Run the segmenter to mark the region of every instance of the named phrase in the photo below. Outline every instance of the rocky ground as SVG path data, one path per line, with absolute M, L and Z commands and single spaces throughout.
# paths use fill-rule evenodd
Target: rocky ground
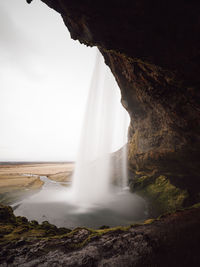
M 26 218 L 14 216 L 11 208 L 0 205 L 0 266 L 71 266 L 75 267 L 80 266 L 121 266 L 139 266 L 157 267 L 164 266 L 190 266 L 194 267 L 200 265 L 199 243 L 200 237 L 200 207 L 198 206 L 171 214 L 164 215 L 157 219 L 148 220 L 144 224 L 125 227 L 120 227 L 94 230 L 83 228 L 77 228 L 73 230 L 58 228 L 46 222 L 40 225 L 36 221 L 28 222 Z

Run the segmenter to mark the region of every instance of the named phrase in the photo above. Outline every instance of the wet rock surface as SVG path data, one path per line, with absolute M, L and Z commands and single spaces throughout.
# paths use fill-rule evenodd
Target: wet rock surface
M 165 215 L 158 219 L 146 221 L 146 223 L 141 225 L 135 225 L 128 227 L 118 227 L 109 229 L 97 230 L 92 230 L 84 228 L 77 228 L 62 235 L 58 236 L 56 232 L 51 236 L 47 232 L 37 236 L 30 233 L 30 222 L 24 222 L 29 229 L 19 235 L 4 233 L 0 239 L 0 266 L 74 266 L 139 266 L 199 266 L 200 262 L 199 248 L 200 232 L 200 207 L 189 209 L 171 214 Z M 12 232 L 15 232 L 20 223 L 11 223 L 8 219 L 6 223 L 1 220 L 0 229 L 11 224 L 13 228 Z

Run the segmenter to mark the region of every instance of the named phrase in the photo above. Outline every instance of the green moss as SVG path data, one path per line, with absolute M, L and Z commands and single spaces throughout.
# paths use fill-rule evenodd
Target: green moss
M 28 225 L 21 225 L 14 229 L 15 230 L 11 233 L 15 235 L 20 235 L 24 233 L 29 231 L 30 229 Z
M 28 223 L 28 219 L 25 217 L 21 216 L 17 216 L 16 218 L 16 222 L 19 224 L 27 224 Z
M 54 225 L 50 224 L 48 221 L 44 221 L 42 224 L 38 224 L 38 222 L 37 221 L 33 221 L 29 222 L 27 218 L 19 216 L 17 218 L 13 213 L 13 211 L 11 207 L 0 204 L 0 243 L 5 242 L 11 242 L 21 238 L 22 237 L 27 239 L 44 238 L 48 238 L 52 236 L 62 236 L 72 231 L 70 229 L 62 228 L 58 228 Z
M 48 230 L 57 230 L 57 227 L 56 226 L 51 224 L 47 221 L 43 221 L 41 225 L 39 226 L 41 229 Z
M 135 191 L 143 190 L 147 185 L 148 187 L 148 185 L 153 183 L 155 179 L 154 178 L 150 176 L 151 177 L 145 176 L 138 176 L 140 177 L 136 179 L 132 185 L 132 189 Z
M 4 237 L 2 236 L 9 234 L 14 230 L 14 226 L 10 225 L 0 225 L 0 237 Z
M 110 228 L 100 229 L 96 230 L 83 227 L 78 227 L 71 231 L 65 228 L 58 228 L 46 221 L 39 225 L 36 221 L 29 222 L 26 218 L 22 217 L 15 217 L 12 212 L 11 208 L 1 206 L 5 210 L 4 215 L 7 211 L 10 217 L 15 218 L 14 223 L 10 221 L 7 216 L 7 222 L 0 224 L 0 243 L 15 242 L 23 237 L 25 239 L 29 241 L 35 239 L 43 239 L 48 240 L 64 238 L 72 241 L 68 244 L 68 248 L 72 249 L 77 249 L 81 248 L 86 245 L 93 240 L 97 239 L 106 234 L 113 235 L 124 232 L 129 231 L 130 228 L 135 228 L 142 225 L 147 225 L 164 218 L 171 213 L 167 213 L 155 219 L 149 219 L 144 222 L 140 224 L 136 224 L 127 226 L 121 226 Z M 149 183 L 147 187 L 151 186 L 150 192 L 153 192 L 158 195 L 162 191 L 166 191 L 167 195 L 174 196 L 176 189 L 169 182 L 167 178 L 163 176 L 159 176 L 154 182 L 154 186 L 156 186 L 156 189 L 152 189 L 153 185 Z M 85 239 L 78 243 L 79 237 L 79 231 L 86 230 L 87 232 Z M 191 208 L 200 208 L 200 202 L 190 207 Z M 177 199 L 181 199 L 177 197 L 176 201 L 180 202 Z M 143 177 L 143 183 L 146 178 Z
M 39 224 L 36 220 L 32 220 L 31 222 L 30 220 L 30 225 L 34 227 L 38 226 Z
M 170 180 L 165 176 L 161 175 L 158 177 L 153 177 L 143 176 L 136 179 L 132 186 L 133 191 L 137 192 L 138 193 L 142 196 L 150 200 L 151 206 L 155 209 L 157 214 L 161 214 L 165 212 L 173 211 L 182 207 L 183 207 L 184 201 L 188 196 L 188 195 L 187 191 L 176 187 L 170 183 Z
M 200 203 L 197 203 L 193 205 L 192 208 L 200 208 Z
M 16 217 L 14 215 L 11 207 L 2 205 L 1 203 L 0 206 L 0 223 L 12 223 L 16 222 Z
M 156 219 L 151 218 L 153 219 L 149 219 L 147 220 L 143 223 L 144 225 L 153 223 L 155 220 Z

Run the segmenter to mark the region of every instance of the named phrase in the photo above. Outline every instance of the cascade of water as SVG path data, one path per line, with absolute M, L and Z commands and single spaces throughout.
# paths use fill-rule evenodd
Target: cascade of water
M 80 143 L 79 153 L 71 188 L 65 188 L 60 183 L 50 180 L 46 177 L 42 176 L 39 178 L 46 183 L 40 192 L 15 204 L 15 214 L 18 216 L 27 216 L 29 220 L 37 219 L 40 222 L 46 220 L 60 227 L 72 228 L 82 226 L 98 228 L 103 225 L 108 225 L 113 226 L 130 224 L 130 222 L 137 222 L 146 218 L 146 206 L 145 201 L 135 194 L 130 193 L 128 190 L 124 190 L 127 185 L 127 156 L 126 147 L 129 118 L 127 113 L 120 104 L 120 93 L 116 83 L 108 68 L 106 66 L 100 53 L 98 53 L 90 90 Z M 119 187 L 115 186 L 111 181 L 117 182 Z
M 101 202 L 109 196 L 110 192 L 110 178 L 111 174 L 110 161 L 110 156 L 115 148 L 113 144 L 113 133 L 119 133 L 119 128 L 121 132 L 121 136 L 118 134 L 117 139 L 121 138 L 123 145 L 126 141 L 128 116 L 124 109 L 119 110 L 119 104 L 117 105 L 118 98 L 116 84 L 113 84 L 113 79 L 109 70 L 104 63 L 102 55 L 98 52 L 90 89 L 86 111 L 83 125 L 78 157 L 72 183 L 72 199 L 79 204 L 93 204 Z M 125 145 L 122 151 L 121 169 L 121 186 L 126 188 L 127 182 L 126 150 L 126 146 Z M 121 117 L 119 113 L 124 113 Z
M 124 145 L 122 149 L 122 153 L 121 166 L 121 186 L 122 190 L 127 189 L 128 181 L 128 176 L 127 159 L 127 145 Z M 123 117 L 123 121 L 124 125 L 123 126 L 123 130 L 128 128 L 129 121 L 126 113 L 124 111 Z M 123 138 L 123 142 L 125 143 L 127 138 L 127 133 L 125 130 L 124 133 L 122 137 Z

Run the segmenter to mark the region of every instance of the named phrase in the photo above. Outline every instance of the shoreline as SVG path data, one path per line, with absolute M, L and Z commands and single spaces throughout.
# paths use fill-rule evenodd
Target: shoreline
M 40 176 L 45 176 L 49 177 L 49 179 L 62 182 L 69 181 L 74 168 L 74 163 L 34 163 L 30 163 L 24 164 L 9 164 L 0 166 L 0 203 L 8 205 L 18 200 L 22 199 L 28 195 L 37 193 L 42 187 L 44 183 L 40 180 Z

